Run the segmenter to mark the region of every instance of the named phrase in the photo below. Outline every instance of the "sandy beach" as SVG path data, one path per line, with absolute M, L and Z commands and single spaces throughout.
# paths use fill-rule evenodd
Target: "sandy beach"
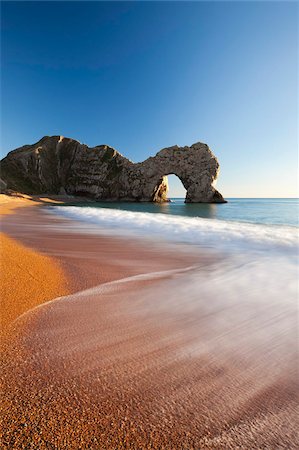
M 205 297 L 204 292 L 198 292 L 196 302 L 188 295 L 194 274 L 193 267 L 212 277 L 216 260 L 210 256 L 189 251 L 185 246 L 166 244 L 162 247 L 142 241 L 82 232 L 78 228 L 69 233 L 69 220 L 45 213 L 43 206 L 45 201 L 2 197 L 2 265 L 4 290 L 1 294 L 4 327 L 2 380 L 4 399 L 2 410 L 3 448 L 74 449 L 237 449 L 294 449 L 298 447 L 296 424 L 297 385 L 296 348 L 293 337 L 297 319 L 292 306 L 282 307 L 278 304 L 253 305 L 234 299 L 220 301 Z
M 18 241 L 8 236 L 1 232 L 1 237 L 0 241 L 1 249 L 1 289 L 0 293 L 1 301 L 1 329 L 3 333 L 11 323 L 19 316 L 39 304 L 69 292 L 67 279 L 60 266 L 53 260 L 23 245 Z M 12 214 L 18 208 L 27 206 L 33 203 L 29 198 L 23 197 L 10 197 L 5 195 L 1 195 L 0 206 L 0 213 L 2 216 Z

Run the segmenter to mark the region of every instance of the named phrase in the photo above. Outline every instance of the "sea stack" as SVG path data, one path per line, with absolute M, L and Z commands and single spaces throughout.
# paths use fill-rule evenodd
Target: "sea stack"
M 180 179 L 186 190 L 185 203 L 225 203 L 222 195 L 215 189 L 213 185 L 217 178 L 219 170 L 219 163 L 207 145 L 199 142 L 192 145 L 183 147 L 174 146 L 163 149 L 153 156 L 140 163 L 134 163 L 108 145 L 101 145 L 94 147 L 89 147 L 73 139 L 60 136 L 45 136 L 35 144 L 24 146 L 10 152 L 1 162 L 1 177 L 5 186 L 9 189 L 28 194 L 64 194 L 85 196 L 100 201 L 125 201 L 158 202 L 168 201 L 167 194 L 168 188 L 167 175 L 174 174 Z

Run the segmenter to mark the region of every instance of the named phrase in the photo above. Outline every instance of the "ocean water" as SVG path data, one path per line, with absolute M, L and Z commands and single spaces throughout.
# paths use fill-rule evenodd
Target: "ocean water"
M 205 294 L 208 299 L 223 298 L 224 304 L 228 305 L 232 299 L 244 298 L 248 302 L 282 304 L 282 311 L 292 305 L 293 314 L 296 314 L 298 295 L 298 229 L 298 199 L 230 199 L 228 204 L 184 204 L 183 199 L 175 199 L 172 203 L 160 205 L 144 203 L 91 203 L 50 207 L 50 211 L 75 220 L 74 226 L 82 231 L 117 236 L 154 240 L 156 244 L 160 242 L 182 243 L 188 246 L 200 256 L 203 252 L 216 256 L 215 263 L 211 272 L 202 271 L 202 267 L 192 269 L 190 276 L 186 276 L 172 293 L 172 298 L 176 298 L 180 289 L 187 289 L 189 298 L 193 298 L 195 303 L 200 292 Z
M 69 203 L 68 206 L 75 206 L 80 208 L 87 207 L 95 209 L 100 208 L 143 213 L 164 214 L 187 217 L 194 217 L 209 219 L 215 219 L 229 221 L 235 221 L 245 223 L 253 223 L 273 225 L 286 225 L 298 227 L 299 223 L 299 200 L 292 198 L 288 199 L 250 198 L 230 198 L 226 204 L 185 204 L 183 198 L 172 198 L 170 203 L 156 204 L 158 203 L 139 203 L 117 202 L 110 203 L 106 202 L 90 203 Z
M 227 204 L 185 204 L 183 199 L 174 199 L 171 203 L 160 204 L 144 203 L 81 203 L 50 207 L 50 210 L 86 224 L 90 224 L 100 232 L 110 234 L 178 242 L 200 247 L 213 251 L 238 254 L 243 251 L 260 253 L 274 251 L 289 255 L 294 257 L 298 256 L 298 199 L 231 199 Z

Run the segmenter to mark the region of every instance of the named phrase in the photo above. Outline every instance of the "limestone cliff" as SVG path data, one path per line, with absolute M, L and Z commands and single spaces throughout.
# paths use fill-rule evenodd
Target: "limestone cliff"
M 32 145 L 26 145 L 10 152 L 1 162 L 1 177 L 7 188 L 29 194 L 52 194 L 65 193 L 73 195 L 85 195 L 96 200 L 119 201 L 149 201 L 160 202 L 167 201 L 167 194 L 168 188 L 167 175 L 174 174 L 179 177 L 187 191 L 186 196 L 186 202 L 225 202 L 222 196 L 213 186 L 218 174 L 219 168 L 218 161 L 206 144 L 198 143 L 194 144 L 190 147 L 181 147 L 175 146 L 163 149 L 154 156 L 140 163 L 133 163 L 111 147 L 102 145 L 91 148 L 72 139 L 59 136 L 46 137 Z

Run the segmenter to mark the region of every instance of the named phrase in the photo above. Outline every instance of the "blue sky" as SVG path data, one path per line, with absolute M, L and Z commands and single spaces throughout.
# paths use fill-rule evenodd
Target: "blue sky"
M 35 142 L 45 135 L 62 135 L 74 138 L 89 145 L 109 144 L 134 161 L 142 161 L 164 147 L 174 145 L 190 145 L 196 141 L 206 142 L 218 158 L 221 168 L 217 188 L 227 197 L 289 197 L 298 195 L 297 188 L 297 69 L 298 5 L 294 2 L 276 2 L 2 2 L 2 57 L 1 87 L 2 91 L 2 127 L 1 156 L 19 146 Z M 183 193 L 179 182 L 171 182 L 171 196 L 177 196 Z

